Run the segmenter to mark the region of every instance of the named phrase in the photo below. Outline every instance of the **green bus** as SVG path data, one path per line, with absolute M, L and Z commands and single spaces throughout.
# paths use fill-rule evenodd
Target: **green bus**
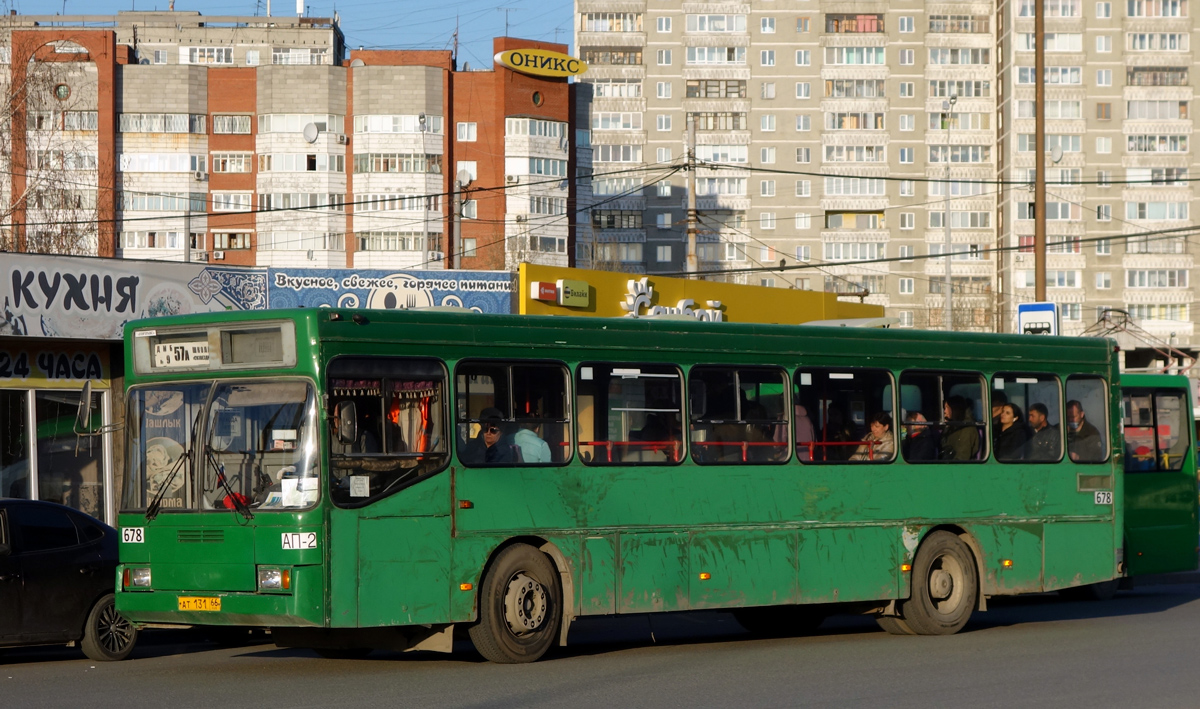
M 126 461 L 117 608 L 134 623 L 268 626 L 277 645 L 313 648 L 325 656 L 354 657 L 376 648 L 451 651 L 456 628 L 466 630 L 481 655 L 496 662 L 530 662 L 565 640 L 578 617 L 706 609 L 730 609 L 748 629 L 805 630 L 833 611 L 872 614 L 892 634 L 956 633 L 993 596 L 1078 588 L 1101 592 L 1128 575 L 1195 568 L 1198 500 L 1185 380 L 1142 376 L 1123 394 L 1114 346 L 1110 340 L 632 319 L 496 316 L 457 312 L 304 309 L 171 317 L 130 323 L 126 330 Z

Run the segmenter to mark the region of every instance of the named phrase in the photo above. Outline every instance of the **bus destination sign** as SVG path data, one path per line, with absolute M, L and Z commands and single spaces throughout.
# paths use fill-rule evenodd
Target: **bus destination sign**
M 170 368 L 203 366 L 209 364 L 209 343 L 206 341 L 154 343 L 154 367 L 159 368 Z

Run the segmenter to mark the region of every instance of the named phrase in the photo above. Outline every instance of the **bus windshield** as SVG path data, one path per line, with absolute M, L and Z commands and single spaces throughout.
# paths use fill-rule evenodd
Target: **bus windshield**
M 257 380 L 162 385 L 132 389 L 129 396 L 129 471 L 122 508 L 132 511 L 146 509 L 161 494 L 161 510 L 228 510 L 242 506 L 258 510 L 305 508 L 315 503 L 319 495 L 319 471 L 315 433 L 316 405 L 311 385 L 301 380 Z

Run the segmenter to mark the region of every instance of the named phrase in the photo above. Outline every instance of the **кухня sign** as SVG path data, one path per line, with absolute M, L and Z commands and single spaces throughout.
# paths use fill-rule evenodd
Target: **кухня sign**
M 530 48 L 505 51 L 494 55 L 494 61 L 499 64 L 515 71 L 536 76 L 564 78 L 585 73 L 588 68 L 587 64 L 578 59 L 565 54 L 548 50 Z

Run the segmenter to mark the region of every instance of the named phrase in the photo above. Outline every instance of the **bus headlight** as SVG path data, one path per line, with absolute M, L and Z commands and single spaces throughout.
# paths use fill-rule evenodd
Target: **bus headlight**
M 125 568 L 123 576 L 123 585 L 128 588 L 133 587 L 147 588 L 151 587 L 151 568 Z
M 290 590 L 290 570 L 277 568 L 259 568 L 257 571 L 257 582 L 259 590 L 273 591 Z

